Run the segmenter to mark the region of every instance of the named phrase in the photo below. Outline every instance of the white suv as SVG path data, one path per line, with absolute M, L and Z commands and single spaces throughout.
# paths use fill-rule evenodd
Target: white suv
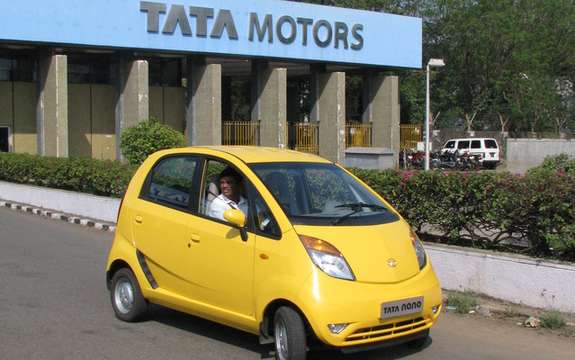
M 479 155 L 480 161 L 485 168 L 490 168 L 494 169 L 500 161 L 500 149 L 496 140 L 492 138 L 461 138 L 459 139 L 451 139 L 446 142 L 441 149 L 441 153 L 454 153 L 456 150 L 459 154 L 468 153 L 474 155 Z

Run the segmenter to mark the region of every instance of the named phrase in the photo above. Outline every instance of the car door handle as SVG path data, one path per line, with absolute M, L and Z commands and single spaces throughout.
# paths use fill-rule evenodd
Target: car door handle
M 139 224 L 142 224 L 143 220 L 143 217 L 138 215 L 136 216 L 135 217 L 135 222 Z
M 196 234 L 193 234 L 191 237 L 191 241 L 194 243 L 200 243 L 200 236 Z

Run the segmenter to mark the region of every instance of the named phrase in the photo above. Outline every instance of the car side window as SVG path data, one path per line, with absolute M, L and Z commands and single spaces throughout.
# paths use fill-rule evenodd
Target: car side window
M 467 140 L 465 141 L 459 141 L 458 144 L 457 149 L 460 150 L 467 150 L 469 147 L 470 143 L 471 142 Z
M 278 239 L 281 235 L 279 227 L 271 211 L 259 193 L 250 185 L 250 198 L 252 202 L 253 209 L 252 214 L 252 218 L 254 229 L 256 234 L 260 234 L 269 237 Z
M 471 143 L 471 149 L 481 149 L 481 141 L 479 140 L 473 140 Z
M 485 140 L 485 142 L 486 148 L 491 149 L 498 149 L 497 144 L 495 140 Z
M 454 148 L 455 146 L 455 141 L 449 141 L 449 143 L 448 141 L 444 147 L 450 149 Z
M 154 202 L 183 209 L 188 209 L 190 201 L 190 194 L 195 173 L 196 173 L 198 164 L 198 159 L 191 156 L 172 156 L 161 160 L 154 167 L 151 172 L 148 186 L 144 192 L 144 197 Z
M 248 217 L 248 207 L 247 196 L 245 186 L 244 176 L 231 166 L 225 162 L 212 159 L 208 159 L 206 163 L 200 195 L 200 200 L 199 213 L 205 216 L 222 221 L 225 221 L 223 214 L 227 209 L 236 209 L 241 211 Z

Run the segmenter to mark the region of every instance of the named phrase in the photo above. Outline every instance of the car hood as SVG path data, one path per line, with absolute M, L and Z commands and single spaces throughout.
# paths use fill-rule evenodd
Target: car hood
M 328 242 L 337 248 L 343 255 L 350 266 L 356 278 L 356 281 L 370 283 L 397 283 L 415 276 L 420 270 L 414 248 L 410 236 L 410 229 L 408 224 L 402 220 L 387 224 L 364 226 L 320 226 L 294 225 L 297 234 L 314 237 Z

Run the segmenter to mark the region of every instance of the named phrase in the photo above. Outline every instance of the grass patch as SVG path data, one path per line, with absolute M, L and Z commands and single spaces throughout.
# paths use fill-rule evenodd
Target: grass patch
M 566 326 L 566 322 L 560 312 L 554 311 L 550 311 L 552 312 L 547 312 L 542 314 L 540 317 L 541 322 L 541 326 L 544 328 L 553 329 L 561 329 L 565 327 Z
M 452 306 L 456 308 L 455 312 L 462 314 L 468 314 L 471 310 L 475 310 L 478 304 L 476 298 L 472 295 L 468 293 L 455 293 L 449 295 L 447 300 L 448 306 Z

